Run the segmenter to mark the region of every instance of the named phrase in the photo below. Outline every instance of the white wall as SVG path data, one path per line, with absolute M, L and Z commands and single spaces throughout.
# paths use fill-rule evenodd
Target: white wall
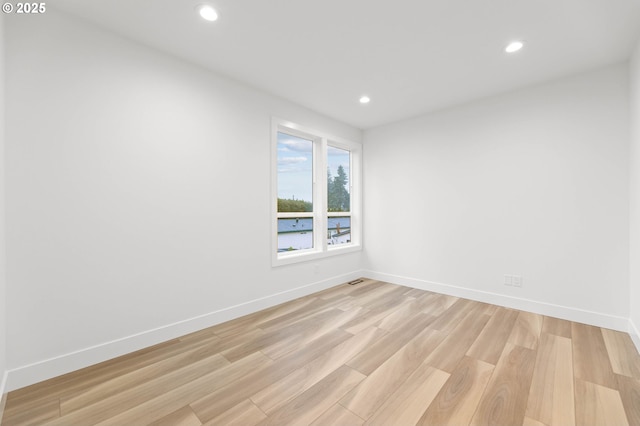
M 5 141 L 5 67 L 4 45 L 5 43 L 4 30 L 4 16 L 0 15 L 0 400 L 2 399 L 2 395 L 5 391 L 6 351 L 6 269 L 5 222 L 5 163 L 4 159 Z M 0 419 L 1 421 L 3 407 L 0 402 Z
M 7 18 L 7 147 L 8 356 L 9 388 L 15 388 L 297 296 L 339 283 L 359 275 L 361 253 L 273 269 L 270 262 L 270 128 L 272 115 L 358 142 L 362 132 L 106 32 L 48 8 L 47 14 L 29 19 Z M 262 298 L 266 300 L 232 308 Z M 293 288 L 316 283 L 294 292 Z
M 630 92 L 631 102 L 631 144 L 630 167 L 631 174 L 630 187 L 630 310 L 631 329 L 630 333 L 640 351 L 640 39 L 630 62 L 630 74 L 631 88 Z
M 611 67 L 511 93 L 365 132 L 365 262 L 371 276 L 378 278 L 606 326 L 627 329 L 629 312 L 628 255 L 629 233 L 628 100 L 628 76 L 626 64 Z M 523 288 L 505 287 L 503 274 L 523 275 Z

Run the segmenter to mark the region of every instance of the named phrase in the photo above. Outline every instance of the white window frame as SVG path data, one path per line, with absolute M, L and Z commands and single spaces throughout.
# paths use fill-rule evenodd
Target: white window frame
M 271 246 L 272 258 L 272 266 L 279 266 L 314 260 L 362 250 L 362 214 L 361 205 L 362 171 L 361 167 L 362 159 L 362 145 L 293 123 L 289 121 L 273 117 L 272 121 L 271 154 L 271 190 L 272 242 Z M 305 213 L 278 213 L 277 209 L 278 189 L 277 145 L 279 132 L 285 133 L 313 141 L 313 212 Z M 350 172 L 349 179 L 350 201 L 350 212 L 328 212 L 327 175 L 327 154 L 328 146 L 350 151 Z M 296 218 L 305 217 L 313 218 L 313 235 L 314 241 L 313 248 L 309 249 L 278 253 L 278 219 L 288 217 Z M 349 216 L 351 228 L 351 242 L 337 245 L 328 245 L 327 238 L 328 216 Z

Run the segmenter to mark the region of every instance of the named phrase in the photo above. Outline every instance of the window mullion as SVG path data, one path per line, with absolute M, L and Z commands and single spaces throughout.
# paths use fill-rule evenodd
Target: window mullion
M 317 163 L 316 184 L 318 189 L 317 198 L 319 202 L 317 211 L 318 229 L 316 234 L 318 247 L 323 251 L 326 251 L 327 247 L 327 240 L 326 236 L 327 224 L 327 169 L 327 139 L 323 137 L 318 140 L 319 153 Z

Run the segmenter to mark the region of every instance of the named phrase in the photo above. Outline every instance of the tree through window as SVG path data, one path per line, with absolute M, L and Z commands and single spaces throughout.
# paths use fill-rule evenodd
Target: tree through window
M 350 193 L 349 177 L 351 166 L 351 156 L 350 151 L 343 149 L 329 146 L 327 150 L 328 173 L 327 180 L 327 196 L 328 224 L 327 231 L 328 245 L 346 244 L 351 242 L 351 225 L 350 214 L 343 213 L 350 213 L 351 198 Z M 336 215 L 337 211 L 344 214 Z

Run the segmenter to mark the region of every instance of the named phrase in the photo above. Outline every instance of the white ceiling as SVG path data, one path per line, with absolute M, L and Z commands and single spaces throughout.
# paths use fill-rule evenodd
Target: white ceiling
M 282 97 L 362 129 L 369 128 L 543 81 L 626 60 L 640 35 L 640 0 L 398 0 L 387 2 L 373 0 L 55 0 L 55 6 L 119 33 L 252 86 Z M 204 22 L 196 13 L 196 6 L 204 2 L 213 4 L 221 18 L 215 23 Z M 511 39 L 524 39 L 525 49 L 514 55 L 506 55 L 502 49 Z M 358 99 L 364 93 L 373 99 L 369 105 L 360 105 Z

